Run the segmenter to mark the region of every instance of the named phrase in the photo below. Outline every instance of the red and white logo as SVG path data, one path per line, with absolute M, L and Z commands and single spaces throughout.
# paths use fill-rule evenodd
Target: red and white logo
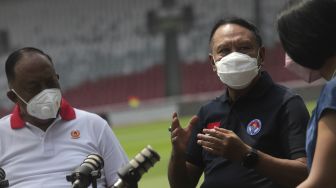
M 76 130 L 72 130 L 71 133 L 71 137 L 72 139 L 76 139 L 80 138 L 80 131 L 75 129 Z
M 252 135 L 256 135 L 261 129 L 262 125 L 260 120 L 259 119 L 255 119 L 253 120 L 248 124 L 246 129 L 248 134 L 254 136 Z

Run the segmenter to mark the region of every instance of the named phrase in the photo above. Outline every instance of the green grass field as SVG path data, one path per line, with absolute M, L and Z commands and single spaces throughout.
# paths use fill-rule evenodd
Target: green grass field
M 113 129 L 116 135 L 121 143 L 127 154 L 130 160 L 145 147 L 148 145 L 151 145 L 155 151 L 159 153 L 161 157 L 160 161 L 156 163 L 154 167 L 144 174 L 139 183 L 139 188 L 169 188 L 169 184 L 167 178 L 167 170 L 168 162 L 170 155 L 171 148 L 170 141 L 170 136 L 168 130 L 169 125 L 170 127 L 170 121 L 169 120 L 165 121 L 160 121 L 142 124 L 137 124 L 129 125 L 122 127 L 115 128 Z M 180 120 L 181 125 L 186 125 L 190 118 L 191 117 L 181 117 Z M 315 101 L 311 102 L 307 102 L 307 106 L 310 112 L 311 112 L 315 104 Z
M 170 121 L 160 121 L 156 122 L 126 126 L 124 127 L 120 127 L 113 129 L 115 133 L 129 157 L 130 160 L 145 147 L 150 144 L 156 152 L 157 151 L 161 157 L 160 161 L 157 162 L 153 168 L 149 169 L 148 173 L 144 174 L 139 183 L 139 188 L 155 188 L 159 186 L 162 188 L 168 188 L 169 186 L 167 178 L 167 170 L 168 162 L 170 154 L 171 147 L 170 142 L 170 133 L 168 132 L 168 128 L 170 125 Z M 184 125 L 188 122 L 189 117 L 181 118 L 180 119 L 181 124 Z

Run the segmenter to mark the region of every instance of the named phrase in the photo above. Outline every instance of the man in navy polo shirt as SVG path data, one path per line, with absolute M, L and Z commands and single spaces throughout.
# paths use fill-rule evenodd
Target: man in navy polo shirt
M 294 187 L 307 177 L 305 145 L 305 132 L 309 117 L 309 114 L 302 99 L 284 87 L 274 83 L 266 72 L 261 70 L 262 65 L 265 55 L 265 49 L 262 45 L 261 38 L 256 27 L 245 20 L 238 18 L 232 18 L 219 21 L 213 28 L 210 38 L 210 52 L 209 57 L 214 70 L 227 89 L 223 95 L 202 106 L 197 116 L 193 117 L 186 128 L 181 127 L 176 113 L 174 113 L 171 128 L 172 153 L 169 165 L 168 176 L 169 182 L 172 188 L 180 187 L 187 188 L 196 186 L 202 173 L 204 173 L 204 181 L 201 188 L 245 187 L 262 188 L 287 187 Z

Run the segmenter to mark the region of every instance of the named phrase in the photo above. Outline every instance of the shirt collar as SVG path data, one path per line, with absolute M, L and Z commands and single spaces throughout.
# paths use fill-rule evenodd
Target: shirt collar
M 68 121 L 72 120 L 76 118 L 76 115 L 73 107 L 63 98 L 62 98 L 61 102 L 60 111 L 59 115 L 63 120 Z M 17 129 L 22 128 L 25 126 L 25 122 L 22 118 L 20 114 L 20 109 L 18 105 L 16 104 L 12 112 L 10 119 L 11 128 L 13 129 Z
M 273 87 L 274 83 L 270 76 L 266 71 L 262 71 L 261 73 L 261 77 L 260 78 L 254 86 L 255 87 L 252 87 L 250 91 L 248 91 L 247 95 L 244 96 L 244 98 L 258 98 L 264 96 L 265 93 L 272 87 Z
M 268 89 L 272 87 L 274 83 L 270 76 L 266 71 L 262 71 L 259 79 L 253 87 L 243 96 L 239 99 L 245 99 L 258 98 L 263 96 L 268 90 Z M 225 102 L 230 100 L 228 93 L 228 90 L 226 90 L 226 92 L 221 96 L 220 97 L 220 101 Z

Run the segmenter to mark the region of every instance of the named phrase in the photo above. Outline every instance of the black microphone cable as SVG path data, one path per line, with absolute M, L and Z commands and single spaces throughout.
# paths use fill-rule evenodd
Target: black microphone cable
M 139 153 L 127 164 L 118 170 L 118 176 L 120 177 L 116 183 L 111 187 L 114 188 L 137 188 L 137 182 L 139 181 L 143 174 L 149 170 L 149 168 L 153 167 L 156 162 L 160 160 L 160 158 L 159 154 L 155 151 L 154 152 L 153 148 L 149 145 L 145 148 Z
M 72 174 L 66 176 L 67 181 L 71 182 L 72 184 L 72 188 L 86 188 L 92 183 L 92 188 L 97 188 L 97 184 L 96 179 L 101 177 L 101 173 L 100 170 L 104 167 L 104 163 L 103 159 L 100 155 L 96 154 L 90 154 L 83 162 L 78 168 L 76 168 Z
M 9 183 L 8 180 L 5 180 L 6 176 L 6 175 L 5 171 L 1 168 L 0 169 L 0 188 L 5 188 L 9 187 Z

